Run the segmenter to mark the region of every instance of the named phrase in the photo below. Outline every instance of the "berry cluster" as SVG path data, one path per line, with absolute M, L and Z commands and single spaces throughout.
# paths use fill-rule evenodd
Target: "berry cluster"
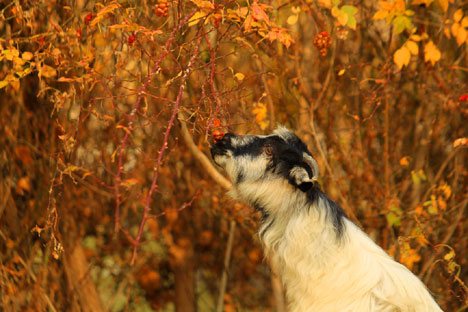
M 158 16 L 162 17 L 162 16 L 166 17 L 168 15 L 169 5 L 168 1 L 166 0 L 159 0 L 157 4 L 156 4 L 154 8 L 155 10 L 155 14 Z
M 331 43 L 331 36 L 327 31 L 323 31 L 321 32 L 315 36 L 313 43 L 315 47 L 319 50 L 321 56 L 324 57 L 327 55 L 327 49 L 330 47 Z

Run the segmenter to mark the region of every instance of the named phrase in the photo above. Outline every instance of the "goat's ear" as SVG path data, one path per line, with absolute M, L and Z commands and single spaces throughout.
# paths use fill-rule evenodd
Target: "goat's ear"
M 304 162 L 310 169 L 310 171 L 305 168 L 306 167 L 300 166 L 296 166 L 291 169 L 289 174 L 291 180 L 297 187 L 303 191 L 306 191 L 312 187 L 314 183 L 318 180 L 318 166 L 314 159 L 308 154 L 304 153 L 303 158 Z

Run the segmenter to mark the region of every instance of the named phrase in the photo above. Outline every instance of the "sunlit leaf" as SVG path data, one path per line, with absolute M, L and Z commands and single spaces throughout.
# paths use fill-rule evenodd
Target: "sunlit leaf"
M 372 18 L 373 20 L 377 20 L 384 19 L 388 16 L 389 12 L 388 10 L 380 10 L 376 12 Z
M 403 46 L 395 52 L 393 57 L 394 63 L 399 67 L 397 68 L 402 69 L 402 67 L 408 65 L 410 61 L 411 55 L 411 54 L 408 48 L 404 46 Z
M 455 252 L 452 250 L 451 250 L 446 254 L 444 256 L 444 260 L 448 261 L 452 260 L 455 256 Z
M 27 52 L 23 52 L 21 57 L 23 57 L 21 58 L 27 61 L 31 60 L 34 56 L 31 52 L 25 51 Z
M 0 89 L 1 89 L 8 85 L 8 81 L 0 81 Z
M 298 15 L 292 15 L 288 17 L 287 22 L 289 25 L 293 25 L 297 23 L 298 19 Z
M 241 73 L 238 73 L 234 74 L 234 76 L 237 80 L 242 81 L 245 77 L 245 75 Z
M 462 18 L 463 17 L 463 13 L 462 9 L 458 9 L 453 15 L 453 19 L 455 22 L 459 22 Z
M 453 143 L 453 146 L 454 148 L 459 146 L 464 145 L 468 146 L 468 138 L 466 137 L 462 138 L 460 138 L 456 139 Z
M 462 45 L 466 40 L 468 34 L 465 28 L 461 27 L 460 27 L 457 33 L 456 38 L 456 39 L 458 46 Z
M 449 5 L 449 1 L 447 0 L 438 0 L 438 2 L 440 6 L 443 10 L 445 13 L 447 10 Z
M 407 16 L 401 15 L 399 16 L 397 16 L 391 23 L 395 25 L 395 32 L 396 34 L 400 34 L 402 32 L 406 29 L 411 30 L 413 26 L 411 21 Z
M 418 55 L 419 51 L 419 47 L 418 46 L 414 41 L 409 40 L 406 42 L 406 46 L 409 50 L 412 55 Z
M 437 47 L 438 46 L 435 46 L 432 40 L 425 45 L 424 50 L 424 57 L 426 62 L 430 62 L 433 65 L 440 60 L 441 56 L 441 53 Z
M 206 14 L 199 11 L 198 11 L 191 17 L 188 23 L 188 26 L 191 27 L 197 25 L 200 20 L 205 17 Z
M 461 24 L 461 26 L 465 28 L 467 28 L 468 26 L 468 16 L 466 16 L 462 19 Z

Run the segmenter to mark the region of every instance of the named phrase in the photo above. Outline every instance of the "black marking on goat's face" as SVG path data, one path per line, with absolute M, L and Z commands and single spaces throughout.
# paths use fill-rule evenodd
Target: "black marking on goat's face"
M 313 182 L 299 183 L 296 180 L 291 174 L 291 170 L 302 170 L 303 174 L 311 179 L 315 174 L 310 166 L 305 163 L 304 158 L 304 153 L 310 156 L 306 146 L 296 135 L 285 129 L 278 129 L 274 134 L 266 136 L 260 135 L 247 135 L 241 136 L 229 133 L 212 145 L 211 150 L 212 157 L 216 164 L 224 168 L 235 185 L 245 182 L 258 182 L 281 178 L 286 179 L 291 184 L 297 187 L 302 191 L 306 191 L 312 187 Z

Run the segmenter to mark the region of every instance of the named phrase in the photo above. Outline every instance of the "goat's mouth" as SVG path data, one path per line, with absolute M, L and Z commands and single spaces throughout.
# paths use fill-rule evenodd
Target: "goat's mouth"
M 212 158 L 215 159 L 216 156 L 223 156 L 227 155 L 227 151 L 225 147 L 218 145 L 220 144 L 216 144 L 212 145 L 210 150 Z

